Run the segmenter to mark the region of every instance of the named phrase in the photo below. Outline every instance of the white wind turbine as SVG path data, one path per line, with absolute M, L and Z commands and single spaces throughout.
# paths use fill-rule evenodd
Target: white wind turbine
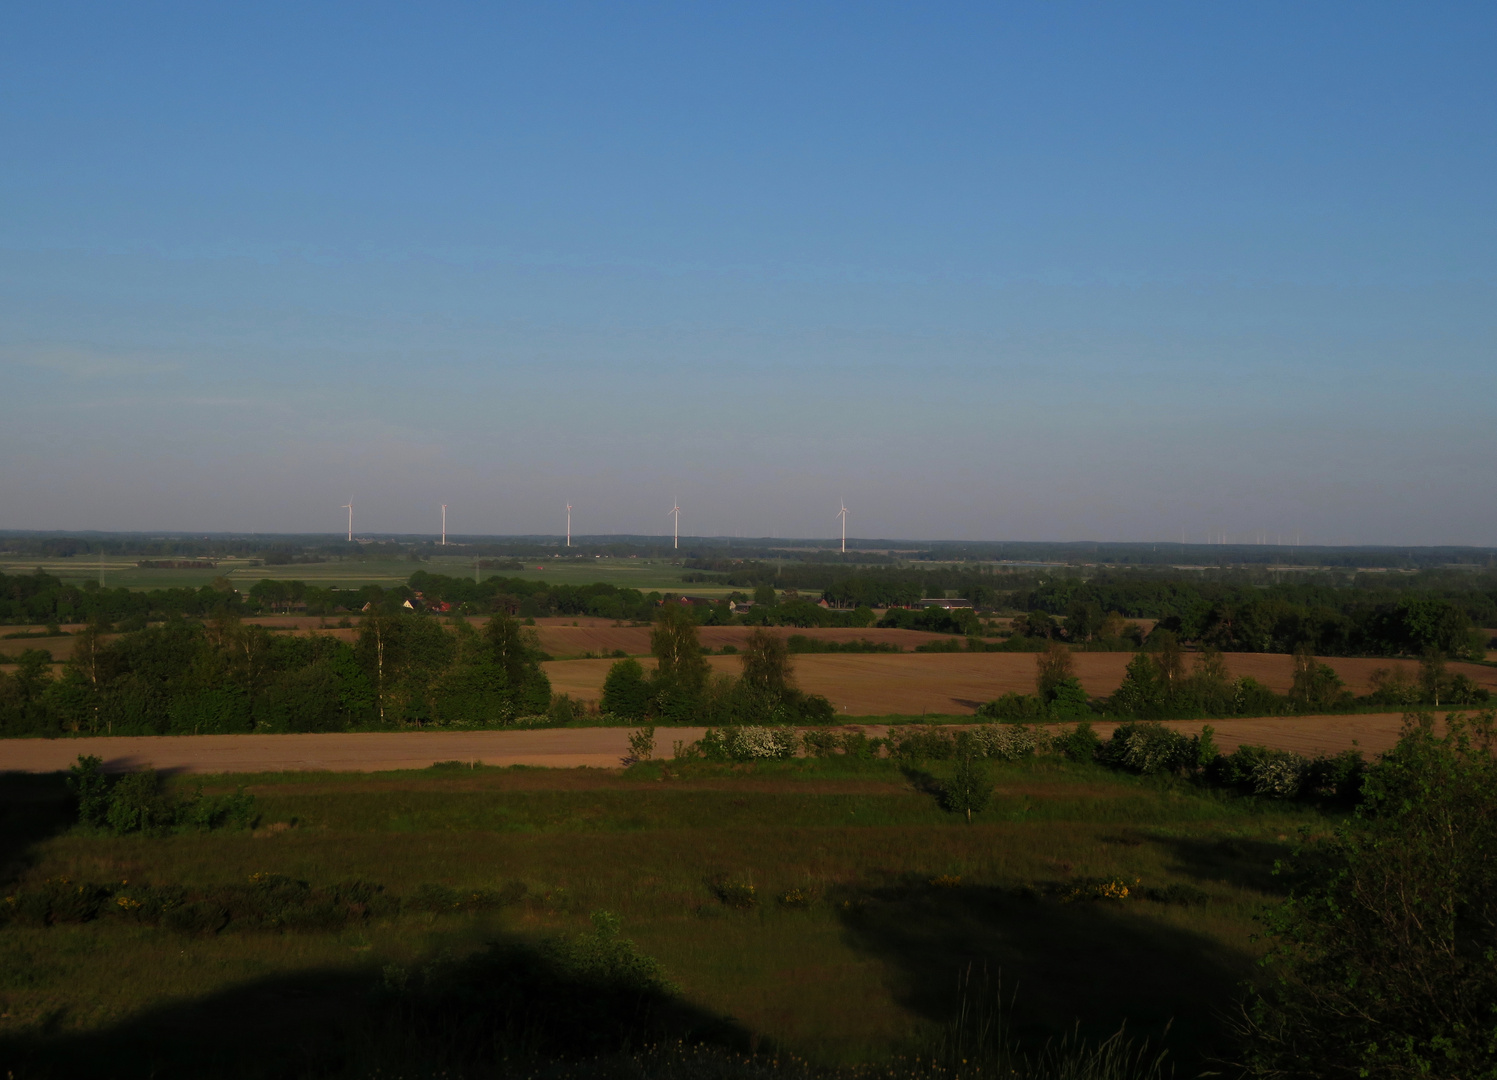
M 566 530 L 566 545 L 568 548 L 572 545 L 570 541 L 571 535 L 571 513 L 573 506 L 569 502 L 566 506 L 567 517 Z
M 442 523 L 441 530 L 441 545 L 446 547 L 446 513 L 448 504 L 441 504 Z
M 679 519 L 680 507 L 673 499 L 673 507 L 670 512 L 674 517 L 675 523 L 674 527 L 673 548 L 679 549 Z
M 847 509 L 844 503 L 839 500 L 841 507 L 837 516 L 841 519 L 841 551 L 844 555 L 846 551 L 846 521 Z
M 351 496 L 349 504 L 340 504 L 340 508 L 348 509 L 348 529 L 347 538 L 350 543 L 352 539 L 352 510 L 353 508 Z

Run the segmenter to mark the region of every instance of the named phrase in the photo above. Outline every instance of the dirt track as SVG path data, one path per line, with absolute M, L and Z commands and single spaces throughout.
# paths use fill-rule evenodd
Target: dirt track
M 81 755 L 99 755 L 115 771 L 149 766 L 179 772 L 230 773 L 293 771 L 375 771 L 424 768 L 441 761 L 480 762 L 491 765 L 616 768 L 628 751 L 627 728 L 582 728 L 561 730 L 270 735 L 188 736 L 0 740 L 0 771 L 45 772 L 64 770 Z M 1215 721 L 1216 743 L 1228 753 L 1243 743 L 1256 743 L 1313 755 L 1357 747 L 1370 756 L 1387 749 L 1396 741 L 1402 718 L 1398 713 L 1354 716 L 1247 718 Z M 696 741 L 704 728 L 659 728 L 656 733 L 657 755 L 669 756 L 673 740 Z M 1177 721 L 1167 725 L 1192 735 L 1200 730 L 1202 721 Z M 1111 725 L 1098 725 L 1097 732 L 1105 738 Z M 882 734 L 882 727 L 866 727 L 868 734 Z

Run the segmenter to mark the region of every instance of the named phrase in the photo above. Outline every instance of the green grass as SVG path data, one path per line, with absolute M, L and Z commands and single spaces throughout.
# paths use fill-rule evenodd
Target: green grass
M 745 766 L 646 762 L 625 772 L 450 767 L 379 774 L 284 774 L 198 778 L 209 792 L 247 786 L 264 814 L 258 833 L 112 837 L 62 829 L 56 778 L 6 779 L 8 893 L 52 879 L 204 886 L 242 884 L 254 873 L 283 873 L 321 886 L 359 878 L 406 897 L 426 882 L 478 890 L 523 881 L 526 900 L 496 913 L 453 915 L 407 912 L 328 932 L 182 934 L 107 918 L 72 926 L 0 926 L 0 1047 L 29 1045 L 41 1061 L 89 1037 L 159 1039 L 163 1024 L 200 1051 L 254 1037 L 241 997 L 269 1016 L 352 1016 L 364 999 L 347 988 L 377 982 L 383 969 L 443 954 L 461 957 L 486 940 L 528 941 L 585 927 L 589 911 L 614 910 L 642 951 L 658 959 L 688 1005 L 706 1017 L 731 1018 L 755 1039 L 827 1065 L 886 1060 L 928 1044 L 954 1015 L 958 973 L 978 969 L 1014 995 L 1013 1031 L 1035 1045 L 1081 1024 L 1084 1033 L 1104 1037 L 1126 1020 L 1135 1034 L 1163 1036 L 1183 1062 L 1223 1049 L 1219 1017 L 1253 967 L 1253 915 L 1284 886 L 1270 871 L 1298 828 L 1322 821 L 1314 811 L 1257 802 L 1045 759 L 995 768 L 996 802 L 972 827 L 939 809 L 922 771 L 831 758 Z M 1061 903 L 1063 891 L 1096 878 L 1137 882 L 1130 900 Z M 743 910 L 722 903 L 723 885 L 752 886 L 757 903 Z M 1187 905 L 1140 898 L 1172 884 L 1205 902 Z M 794 889 L 806 902 L 787 907 L 776 899 Z

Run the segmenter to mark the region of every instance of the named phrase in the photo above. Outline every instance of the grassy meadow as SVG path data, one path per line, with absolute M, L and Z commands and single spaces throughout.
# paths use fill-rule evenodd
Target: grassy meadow
M 1180 1075 L 1196 1076 L 1209 1057 L 1230 1051 L 1222 1024 L 1254 962 L 1254 914 L 1284 887 L 1270 870 L 1301 826 L 1320 827 L 1319 813 L 1043 758 L 994 767 L 995 802 L 971 824 L 942 810 L 933 794 L 945 762 L 922 769 L 840 758 L 737 765 L 647 761 L 624 771 L 473 768 L 454 763 L 418 772 L 197 777 L 209 793 L 247 788 L 261 816 L 255 831 L 114 837 L 73 828 L 60 777 L 5 776 L 1 894 L 19 912 L 33 895 L 93 883 L 107 887 L 100 915 L 80 922 L 13 916 L 0 926 L 0 1065 L 16 1076 L 374 1076 L 389 1067 L 392 1024 L 377 1010 L 392 981 L 463 982 L 494 942 L 515 950 L 558 938 L 587 942 L 593 912 L 610 911 L 640 952 L 658 961 L 688 1027 L 745 1052 L 795 1055 L 819 1067 L 881 1066 L 928 1050 L 950 1034 L 958 1010 L 1003 999 L 1014 1035 L 1033 1047 L 1073 1030 L 1100 1039 L 1120 1028 L 1167 1046 Z M 325 923 L 148 925 L 125 913 L 154 889 L 206 897 L 283 879 L 325 889 L 355 880 L 383 890 Z M 441 1034 L 402 1034 L 407 1057 L 435 1070 Z M 584 980 L 557 999 L 582 1018 L 602 990 Z

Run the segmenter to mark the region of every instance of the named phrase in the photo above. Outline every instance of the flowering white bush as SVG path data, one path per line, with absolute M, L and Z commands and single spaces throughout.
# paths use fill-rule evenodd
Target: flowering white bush
M 746 725 L 727 729 L 726 734 L 727 748 L 731 757 L 747 759 L 768 758 L 787 758 L 793 756 L 795 748 L 795 733 L 791 727 L 770 727 Z
M 1256 764 L 1252 771 L 1251 776 L 1255 794 L 1286 798 L 1293 798 L 1298 794 L 1307 776 L 1309 761 L 1294 753 L 1284 752 L 1268 758 Z
M 699 744 L 702 755 L 710 760 L 730 759 L 735 760 L 774 759 L 793 757 L 797 746 L 795 730 L 788 726 L 773 727 L 744 725 L 708 730 Z
M 986 757 L 1001 761 L 1013 761 L 1033 754 L 1041 749 L 1041 736 L 1024 725 L 989 724 L 978 727 L 973 733 L 974 742 Z

